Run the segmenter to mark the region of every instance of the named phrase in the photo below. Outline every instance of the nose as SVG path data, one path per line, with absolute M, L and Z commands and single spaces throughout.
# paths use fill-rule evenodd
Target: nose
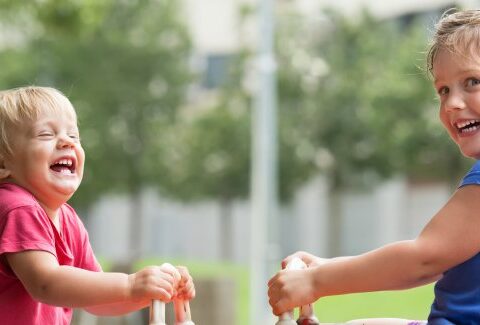
M 466 106 L 465 100 L 461 91 L 451 89 L 446 99 L 443 104 L 444 108 L 448 111 L 454 111 L 464 109 Z
M 67 148 L 71 148 L 75 146 L 75 142 L 74 141 L 70 136 L 66 135 L 61 135 L 58 140 L 57 143 L 57 148 L 62 149 Z

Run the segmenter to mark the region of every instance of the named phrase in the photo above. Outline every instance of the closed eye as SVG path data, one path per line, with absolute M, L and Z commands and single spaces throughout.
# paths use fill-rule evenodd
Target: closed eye
M 80 140 L 80 138 L 78 134 L 73 134 L 69 135 L 70 138 L 75 141 L 79 142 Z
M 38 134 L 38 136 L 43 138 L 44 137 L 52 137 L 53 135 L 53 133 L 49 132 L 42 132 Z

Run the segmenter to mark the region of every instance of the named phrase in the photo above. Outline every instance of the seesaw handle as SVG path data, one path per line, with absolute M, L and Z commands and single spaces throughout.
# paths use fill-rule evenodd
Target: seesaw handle
M 159 300 L 152 300 L 150 308 L 150 318 L 149 325 L 166 325 L 165 320 L 165 303 Z
M 175 299 L 177 300 L 174 300 L 174 306 L 176 322 L 176 325 L 194 325 L 193 321 L 191 319 L 191 313 L 190 308 L 189 301 L 179 299 Z
M 300 270 L 306 268 L 306 264 L 299 258 L 295 257 L 286 265 L 285 269 L 290 270 Z M 279 324 L 283 321 L 294 321 L 294 312 L 295 311 L 291 310 L 287 312 L 286 312 L 279 316 L 279 322 L 276 323 Z

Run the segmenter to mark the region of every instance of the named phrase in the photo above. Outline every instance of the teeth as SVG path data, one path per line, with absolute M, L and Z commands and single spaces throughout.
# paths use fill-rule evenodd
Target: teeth
M 475 131 L 478 127 L 477 126 L 473 126 L 465 129 L 462 129 L 461 132 L 464 133 Z
M 61 163 L 68 166 L 72 165 L 72 161 L 70 160 L 65 159 L 61 161 Z
M 67 166 L 72 166 L 73 164 L 73 160 L 71 159 L 62 159 L 58 161 L 57 160 L 56 164 L 59 164 Z
M 465 127 L 471 124 L 477 123 L 480 122 L 480 120 L 467 120 L 469 121 L 465 121 L 456 123 L 456 127 L 460 129 Z

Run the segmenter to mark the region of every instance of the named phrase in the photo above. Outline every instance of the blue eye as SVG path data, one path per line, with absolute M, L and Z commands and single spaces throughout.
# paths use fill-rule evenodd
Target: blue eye
M 472 87 L 480 84 L 480 80 L 476 78 L 470 78 L 466 80 L 466 86 L 468 87 Z

